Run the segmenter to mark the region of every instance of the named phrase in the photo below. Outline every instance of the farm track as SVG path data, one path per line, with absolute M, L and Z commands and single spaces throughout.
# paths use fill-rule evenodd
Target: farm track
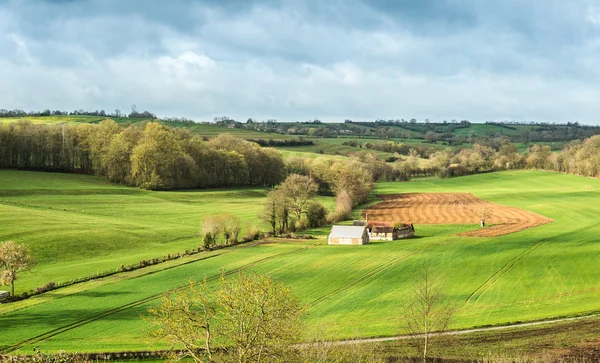
M 374 268 L 367 273 L 358 278 L 353 280 L 346 284 L 336 289 L 335 289 L 316 299 L 311 302 L 311 307 L 316 307 L 329 298 L 334 296 L 340 293 L 348 290 L 366 281 L 368 281 L 380 274 L 384 272 L 393 266 L 397 263 L 425 250 L 419 250 L 406 255 L 401 257 L 398 257 L 387 262 Z
M 397 222 L 421 224 L 479 224 L 482 218 L 491 226 L 463 233 L 459 236 L 494 237 L 512 233 L 552 222 L 553 220 L 535 213 L 513 207 L 501 205 L 482 200 L 468 193 L 408 193 L 406 194 L 381 195 L 382 202 L 364 210 L 364 214 L 371 220 L 390 222 Z
M 562 318 L 555 319 L 512 324 L 460 330 L 455 330 L 431 333 L 430 337 L 443 336 L 454 336 L 474 333 L 496 331 L 531 327 L 575 321 L 589 319 L 598 318 L 600 315 L 597 313 L 593 313 L 588 315 L 576 317 Z M 422 334 L 418 334 L 414 335 L 402 335 L 386 337 L 372 338 L 367 338 L 348 340 L 343 340 L 324 342 L 320 344 L 340 345 L 370 343 L 375 343 L 393 341 L 412 339 L 422 337 Z
M 63 333 L 69 331 L 123 311 L 140 306 L 149 302 L 160 298 L 166 293 L 171 293 L 185 289 L 186 284 L 177 288 L 149 296 L 109 310 L 88 317 L 65 325 L 36 336 L 14 344 L 0 348 L 0 353 L 10 353 L 29 345 L 38 343 Z M 310 245 L 291 251 L 284 252 L 263 258 L 240 267 L 226 272 L 222 274 L 210 276 L 206 281 L 214 281 L 223 276 L 229 276 L 243 271 L 278 257 L 302 252 L 314 246 L 315 245 Z M 212 257 L 217 257 L 225 254 L 220 254 Z M 203 260 L 197 260 L 196 262 Z
M 545 243 L 552 239 L 572 235 L 574 231 L 560 234 L 550 237 L 545 238 L 537 242 L 527 249 L 511 259 L 492 275 L 474 291 L 468 296 L 465 302 L 468 303 L 471 301 L 475 302 L 476 301 L 504 275 L 510 271 L 520 260 L 542 246 Z M 594 228 L 600 226 L 600 222 L 580 229 L 575 232 L 584 232 Z

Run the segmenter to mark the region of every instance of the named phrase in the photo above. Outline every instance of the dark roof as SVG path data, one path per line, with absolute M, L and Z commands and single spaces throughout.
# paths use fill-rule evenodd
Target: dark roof
M 385 222 L 373 221 L 369 221 L 366 226 L 368 230 L 378 233 L 389 233 L 396 229 L 401 230 L 405 230 L 412 229 L 411 224 L 399 223 Z M 390 229 L 390 232 L 384 232 L 388 230 L 386 229 Z
M 394 229 L 394 227 L 392 226 L 373 226 L 372 231 L 372 233 L 393 233 Z

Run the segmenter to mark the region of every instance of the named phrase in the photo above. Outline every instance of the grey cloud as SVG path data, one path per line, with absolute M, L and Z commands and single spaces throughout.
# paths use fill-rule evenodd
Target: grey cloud
M 566 2 L 555 0 L 484 2 L 473 0 L 390 1 L 335 0 L 298 2 L 289 0 L 241 1 L 84 1 L 64 1 L 10 2 L 0 7 L 0 108 L 127 109 L 130 104 L 167 116 L 183 116 L 205 119 L 224 114 L 241 119 L 249 117 L 301 120 L 317 117 L 327 120 L 426 117 L 435 120 L 464 118 L 479 121 L 494 119 L 549 120 L 596 122 L 599 72 L 598 62 L 600 13 L 589 0 Z

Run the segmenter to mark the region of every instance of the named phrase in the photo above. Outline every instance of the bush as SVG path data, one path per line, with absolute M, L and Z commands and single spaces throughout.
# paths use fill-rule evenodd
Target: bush
M 324 206 L 317 202 L 311 201 L 308 205 L 306 214 L 308 227 L 314 228 L 322 226 L 326 223 L 327 211 Z M 302 228 L 297 228 L 300 229 Z
M 50 282 L 42 286 L 38 286 L 36 289 L 36 293 L 39 294 L 52 290 L 56 287 L 56 286 L 55 282 Z

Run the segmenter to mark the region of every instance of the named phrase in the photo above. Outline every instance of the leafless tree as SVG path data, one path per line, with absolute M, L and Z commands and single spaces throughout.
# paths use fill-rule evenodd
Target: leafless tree
M 404 319 L 405 327 L 411 336 L 412 342 L 420 357 L 426 362 L 430 352 L 433 338 L 438 334 L 446 330 L 451 320 L 454 310 L 448 303 L 441 284 L 432 275 L 428 262 L 424 261 L 421 267 L 420 276 L 403 307 Z

